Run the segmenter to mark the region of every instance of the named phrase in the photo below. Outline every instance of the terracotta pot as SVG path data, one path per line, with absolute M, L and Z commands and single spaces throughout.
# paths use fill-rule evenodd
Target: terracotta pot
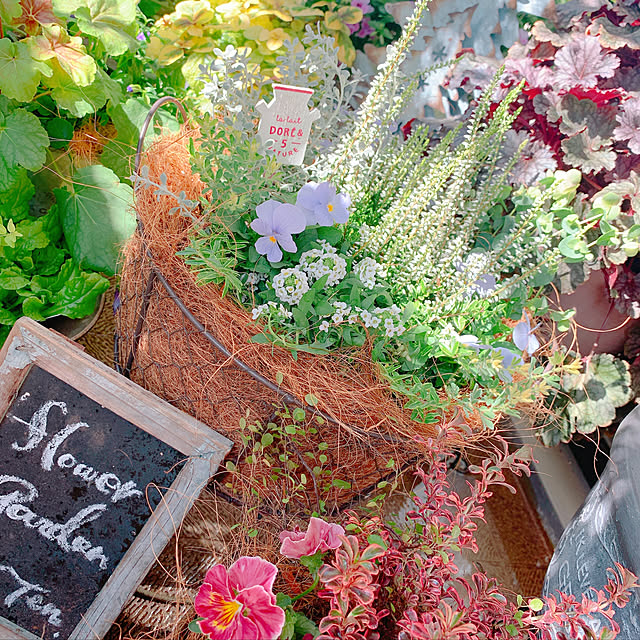
M 586 355 L 592 352 L 597 353 L 621 353 L 628 333 L 632 326 L 638 322 L 619 312 L 610 298 L 606 284 L 604 272 L 597 270 L 591 272 L 587 280 L 582 284 L 571 294 L 561 294 L 558 301 L 560 308 L 565 309 L 576 308 L 574 319 L 578 325 L 576 336 L 577 346 L 582 355 Z M 564 342 L 569 346 L 573 338 L 570 334 Z

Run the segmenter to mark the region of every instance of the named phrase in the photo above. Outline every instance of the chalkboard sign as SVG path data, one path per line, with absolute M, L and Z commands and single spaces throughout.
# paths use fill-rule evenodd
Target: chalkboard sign
M 88 640 L 102 637 L 181 522 L 184 515 L 228 451 L 232 443 L 198 421 L 182 413 L 80 351 L 75 345 L 26 318 L 19 320 L 0 353 L 0 638 L 42 638 L 46 640 Z
M 638 543 L 638 532 L 640 528 L 640 407 L 636 407 L 622 422 L 615 435 L 610 454 L 610 460 L 600 478 L 589 494 L 583 506 L 565 530 L 554 553 L 545 578 L 544 595 L 552 595 L 559 590 L 573 595 L 580 599 L 582 595 L 593 597 L 593 588 L 602 589 L 607 580 L 607 570 L 617 562 L 634 573 L 640 576 L 640 547 Z M 633 590 L 628 604 L 622 609 L 616 611 L 615 620 L 621 627 L 617 640 L 638 640 L 640 636 L 640 592 Z M 590 624 L 593 630 L 598 634 L 604 620 L 596 615 Z

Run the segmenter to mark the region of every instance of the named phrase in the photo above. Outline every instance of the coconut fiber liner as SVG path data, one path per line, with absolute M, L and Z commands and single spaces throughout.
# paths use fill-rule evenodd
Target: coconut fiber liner
M 215 212 L 197 223 L 171 212 L 178 202 L 171 196 L 158 194 L 158 188 L 137 186 L 134 204 L 140 225 L 125 249 L 116 319 L 117 343 L 116 356 L 120 369 L 134 381 L 230 438 L 235 444 L 231 454 L 231 473 L 222 469 L 188 515 L 179 534 L 169 546 L 123 614 L 128 626 L 134 623 L 170 633 L 170 626 L 183 622 L 197 585 L 214 561 L 229 563 L 241 555 L 262 555 L 280 567 L 278 589 L 295 594 L 305 578 L 297 575 L 298 565 L 278 556 L 278 533 L 295 525 L 305 528 L 309 515 L 324 503 L 328 517 L 366 497 L 382 481 L 418 462 L 439 426 L 414 422 L 400 399 L 394 396 L 365 347 L 334 355 L 321 356 L 299 352 L 296 360 L 284 348 L 249 342 L 261 330 L 249 313 L 213 284 L 198 285 L 195 274 L 175 252 L 187 246 L 195 224 L 216 224 Z M 189 145 L 197 130 L 184 127 L 180 133 L 165 135 L 151 145 L 141 161 L 152 181 L 160 184 L 163 173 L 170 192 L 198 201 L 205 185 L 191 171 Z M 283 407 L 305 407 L 307 427 L 281 443 L 298 463 L 285 478 L 273 476 L 269 465 L 245 461 L 263 432 L 282 420 Z M 324 461 L 319 479 L 314 472 L 321 442 Z M 247 436 L 240 423 L 265 425 Z M 452 409 L 443 410 L 442 422 L 457 421 Z M 472 417 L 466 424 L 473 432 L 479 421 Z M 310 393 L 318 400 L 314 407 L 308 407 Z

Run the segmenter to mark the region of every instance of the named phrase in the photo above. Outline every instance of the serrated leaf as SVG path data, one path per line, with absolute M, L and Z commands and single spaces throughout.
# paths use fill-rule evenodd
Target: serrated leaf
M 71 253 L 81 266 L 104 272 L 111 275 L 115 272 L 120 250 L 135 228 L 135 217 L 132 212 L 132 203 L 133 191 L 128 185 L 121 183 L 116 175 L 108 168 L 98 165 L 81 168 L 73 175 L 73 192 L 63 189 L 56 189 L 55 193 L 65 237 Z
M 640 154 L 640 98 L 632 98 L 623 103 L 623 110 L 618 114 L 617 119 L 619 124 L 613 131 L 613 135 L 616 140 L 627 141 L 630 150 L 636 154 Z
M 607 78 L 612 77 L 620 64 L 620 60 L 616 55 L 604 52 L 597 38 L 593 36 L 578 35 L 568 44 L 559 49 L 555 54 L 554 85 L 560 89 L 570 89 L 576 87 L 590 88 L 596 86 L 598 82 L 598 77 Z
M 63 27 L 53 24 L 43 28 L 42 35 L 30 38 L 26 41 L 29 46 L 33 58 L 42 62 L 54 60 L 58 63 L 63 72 L 67 74 L 76 85 L 83 87 L 93 84 L 97 69 L 94 59 L 87 53 L 81 37 L 70 37 Z
M 559 126 L 562 133 L 571 136 L 586 130 L 592 138 L 598 136 L 603 139 L 611 137 L 616 123 L 617 105 L 605 105 L 599 108 L 595 102 L 587 98 L 580 99 L 570 93 L 562 97 L 558 111 L 560 118 Z
M 49 144 L 49 137 L 36 116 L 23 109 L 17 109 L 6 116 L 3 123 L 0 118 L 0 186 L 11 182 L 14 168 L 20 166 L 32 171 L 36 171 L 42 167 L 46 158 L 46 149 Z
M 565 162 L 570 165 L 579 169 L 584 173 L 597 172 L 601 171 L 602 169 L 611 170 L 615 167 L 616 157 L 616 152 L 611 149 L 611 141 L 598 137 L 592 138 L 586 131 L 562 140 L 561 146 L 565 154 Z
M 22 8 L 22 15 L 14 23 L 22 26 L 25 32 L 29 35 L 33 35 L 38 33 L 43 26 L 54 24 L 62 24 L 62 21 L 53 13 L 51 0 L 20 0 L 20 4 Z
M 80 87 L 66 74 L 53 77 L 47 81 L 47 85 L 52 89 L 51 96 L 60 108 L 68 110 L 73 116 L 80 117 L 94 113 L 105 105 L 108 100 L 115 104 L 119 101 L 121 93 L 119 85 L 108 76 L 105 72 L 98 68 L 94 82 L 90 86 Z
M 53 71 L 45 64 L 33 59 L 28 45 L 23 41 L 13 42 L 7 38 L 1 38 L 0 43 L 0 92 L 9 98 L 22 102 L 28 102 L 32 100 L 43 75 L 50 76 Z
M 68 16 L 72 14 L 76 17 L 78 26 L 83 33 L 93 36 L 99 39 L 108 54 L 118 56 L 136 47 L 135 32 L 135 20 L 137 3 L 133 0 L 53 0 L 54 11 Z
M 22 14 L 22 8 L 19 0 L 0 0 L 0 19 L 4 25 L 12 22 Z
M 640 31 L 637 26 L 626 25 L 624 26 L 617 26 L 603 16 L 593 21 L 590 26 L 590 33 L 597 36 L 602 46 L 611 49 L 618 49 L 624 47 L 628 47 L 636 50 L 640 49 Z

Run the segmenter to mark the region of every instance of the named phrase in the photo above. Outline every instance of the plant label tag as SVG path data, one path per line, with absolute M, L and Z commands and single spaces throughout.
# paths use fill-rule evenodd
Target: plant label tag
M 258 135 L 268 151 L 273 151 L 278 161 L 283 164 L 301 165 L 303 161 L 312 123 L 321 116 L 317 109 L 309 110 L 307 104 L 310 97 L 313 93 L 312 89 L 287 85 L 273 84 L 274 97 L 268 105 L 263 99 L 256 105 L 256 109 L 261 115 L 258 131 Z

